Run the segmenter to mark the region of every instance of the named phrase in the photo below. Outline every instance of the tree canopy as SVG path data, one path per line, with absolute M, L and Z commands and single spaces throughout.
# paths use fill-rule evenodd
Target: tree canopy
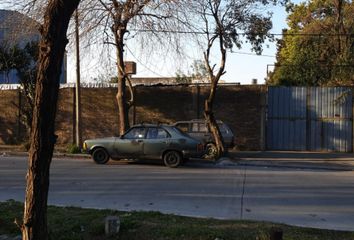
M 270 12 L 264 12 L 266 5 L 278 3 L 274 0 L 231 0 L 227 1 L 221 0 L 197 0 L 191 3 L 194 15 L 198 18 L 194 22 L 201 24 L 195 27 L 205 34 L 205 40 L 200 40 L 204 47 L 204 58 L 206 73 L 210 82 L 210 92 L 204 104 L 204 115 L 209 129 L 213 136 L 215 144 L 215 146 L 206 150 L 210 153 L 214 153 L 208 155 L 214 155 L 216 159 L 224 155 L 226 149 L 224 145 L 221 133 L 214 114 L 214 102 L 216 94 L 218 82 L 225 72 L 225 67 L 227 56 L 227 50 L 231 50 L 234 48 L 241 48 L 244 42 L 248 42 L 251 46 L 252 50 L 258 53 L 262 52 L 262 45 L 269 35 L 269 31 L 272 27 L 271 16 Z M 220 59 L 218 64 L 214 64 L 211 56 L 213 49 L 217 50 L 220 54 Z
M 349 85 L 353 85 L 354 81 L 354 3 L 348 0 L 314 0 L 307 2 L 295 5 L 290 8 L 290 13 L 287 19 L 289 28 L 283 31 L 283 38 L 278 41 L 278 47 L 277 60 L 274 70 L 269 76 L 269 84 L 282 85 L 324 86 Z

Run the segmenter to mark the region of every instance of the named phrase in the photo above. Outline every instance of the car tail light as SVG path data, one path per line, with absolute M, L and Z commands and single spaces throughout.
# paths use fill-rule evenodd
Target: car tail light
M 232 148 L 235 146 L 234 140 L 235 140 L 233 136 L 229 147 Z
M 200 152 L 204 151 L 204 145 L 200 143 L 197 145 L 197 151 Z

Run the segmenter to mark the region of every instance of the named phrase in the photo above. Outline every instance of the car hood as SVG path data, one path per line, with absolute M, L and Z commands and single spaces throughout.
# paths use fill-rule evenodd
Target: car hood
M 100 138 L 92 139 L 88 139 L 84 142 L 105 142 L 109 141 L 107 142 L 111 141 L 113 142 L 118 138 L 120 137 L 107 137 L 105 138 Z

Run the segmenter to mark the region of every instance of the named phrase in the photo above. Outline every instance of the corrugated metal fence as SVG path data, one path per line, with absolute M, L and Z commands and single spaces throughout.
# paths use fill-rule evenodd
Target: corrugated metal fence
M 353 127 L 352 118 L 353 114 L 352 89 L 344 87 L 269 87 L 268 92 L 267 103 L 268 109 L 267 113 L 266 144 L 268 150 L 295 150 L 352 152 Z

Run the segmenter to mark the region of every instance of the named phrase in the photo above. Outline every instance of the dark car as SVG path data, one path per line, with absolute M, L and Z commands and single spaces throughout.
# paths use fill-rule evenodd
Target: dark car
M 177 167 L 185 160 L 192 158 L 200 158 L 204 153 L 204 147 L 202 143 L 184 133 L 174 126 L 153 124 L 142 124 L 131 127 L 123 136 L 115 137 L 86 140 L 83 145 L 83 149 L 88 153 L 90 153 L 94 161 L 99 164 L 106 164 L 110 158 L 114 160 L 125 159 L 159 159 L 163 160 L 164 164 L 169 167 Z
M 178 121 L 172 125 L 175 126 L 192 137 L 203 142 L 205 146 L 206 150 L 206 158 L 213 158 L 216 153 L 216 146 L 214 142 L 213 137 L 211 133 L 208 129 L 205 119 L 195 119 L 187 121 Z M 230 148 L 234 146 L 234 138 L 235 138 L 234 134 L 228 125 L 221 120 L 217 120 L 218 125 L 224 141 L 225 146 Z

